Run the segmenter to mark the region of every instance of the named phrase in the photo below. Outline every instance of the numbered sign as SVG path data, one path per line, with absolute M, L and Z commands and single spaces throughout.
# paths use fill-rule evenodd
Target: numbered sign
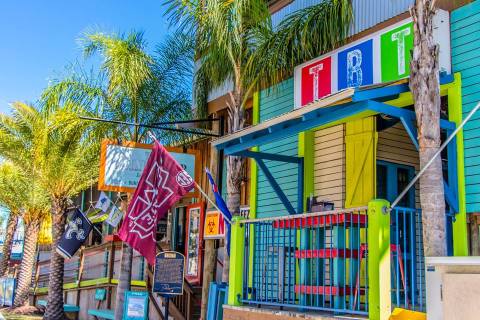
M 172 251 L 160 252 L 156 257 L 154 275 L 154 280 L 153 291 L 162 295 L 183 295 L 184 266 L 185 258 L 182 254 Z

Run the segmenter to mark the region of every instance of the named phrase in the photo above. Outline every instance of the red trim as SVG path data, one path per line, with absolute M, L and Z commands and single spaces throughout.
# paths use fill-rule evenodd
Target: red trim
M 353 258 L 358 259 L 358 250 L 342 249 L 330 249 L 303 250 L 295 250 L 295 256 L 297 259 L 308 258 Z
M 309 294 L 326 295 L 339 296 L 350 295 L 356 288 L 348 286 L 343 287 L 333 286 L 320 286 L 300 285 L 295 285 L 295 293 Z M 366 291 L 365 288 L 361 288 L 361 294 L 365 294 Z
M 191 284 L 201 284 L 202 280 L 203 266 L 203 230 L 205 217 L 204 216 L 204 211 L 205 205 L 204 201 L 199 203 L 187 206 L 186 214 L 185 239 L 185 279 Z M 188 247 L 190 238 L 189 236 L 190 232 L 189 228 L 190 224 L 190 211 L 193 209 L 200 209 L 199 243 L 198 252 L 198 259 L 197 263 L 198 267 L 197 274 L 194 276 L 187 275 L 188 255 Z
M 341 214 L 335 214 L 302 218 L 279 220 L 273 222 L 273 228 L 293 228 L 316 227 L 324 227 L 328 226 L 337 225 L 358 226 L 364 228 L 366 225 L 367 220 L 367 216 L 364 214 L 339 213 Z

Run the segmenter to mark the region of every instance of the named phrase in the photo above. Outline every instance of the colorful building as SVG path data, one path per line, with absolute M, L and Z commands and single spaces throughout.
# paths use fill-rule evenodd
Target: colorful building
M 418 147 L 413 99 L 408 86 L 410 51 L 413 45 L 413 28 L 407 9 L 414 1 L 400 1 L 394 6 L 390 2 L 353 1 L 354 17 L 350 41 L 344 46 L 295 68 L 293 77 L 254 95 L 252 105 L 253 126 L 213 141 L 213 145 L 225 155 L 241 155 L 250 159 L 249 218 L 237 220 L 233 232 L 228 304 L 224 309 L 224 319 L 246 319 L 270 314 L 265 310 L 288 317 L 289 313 L 319 312 L 325 315 L 349 314 L 385 320 L 395 306 L 418 311 L 426 311 L 425 276 L 421 216 L 418 185 L 411 189 L 394 208 L 388 207 L 419 171 Z M 443 140 L 453 132 L 479 100 L 476 96 L 476 37 L 478 1 L 467 5 L 440 1 L 435 21 L 435 38 L 440 47 L 441 123 Z M 442 154 L 446 208 L 447 244 L 449 255 L 463 256 L 469 254 L 469 240 L 478 251 L 478 226 L 475 214 L 479 198 L 476 192 L 476 115 L 456 136 Z M 296 1 L 288 6 L 298 6 L 303 1 Z
M 408 10 L 413 0 L 384 1 L 353 0 L 354 19 L 348 44 L 296 67 L 292 77 L 270 88 L 257 92 L 247 104 L 247 129 L 213 141 L 213 149 L 207 139 L 193 142 L 188 148 L 200 150 L 199 168 L 210 167 L 226 197 L 226 156 L 235 154 L 249 158 L 244 174 L 241 202 L 243 213 L 232 229 L 230 279 L 223 315 L 224 319 L 245 319 L 315 313 L 326 317 L 345 314 L 382 320 L 396 306 L 425 312 L 425 275 L 418 185 L 411 189 L 395 208 L 389 210 L 389 205 L 419 171 L 418 147 L 412 96 L 408 88 L 409 54 L 413 41 L 413 32 Z M 477 56 L 480 33 L 480 2 L 439 0 L 435 31 L 440 47 L 443 138 L 450 134 L 480 99 L 480 90 L 476 87 L 480 66 Z M 480 254 L 479 225 L 476 214 L 480 209 L 478 138 L 480 115 L 476 115 L 448 146 L 442 155 L 447 208 L 448 248 L 450 255 Z M 79 254 L 65 262 L 65 304 L 76 307 L 80 319 L 92 319 L 89 310 L 110 310 L 114 309 L 122 246 L 113 229 L 100 222 L 96 225 L 102 234 L 95 231 Z M 195 258 L 189 265 L 192 271 L 185 281 L 184 295 L 170 302 L 170 314 L 179 319 L 198 319 L 201 304 L 209 303 L 208 319 L 221 319 L 224 287 L 221 283 L 223 244 L 220 240 L 204 240 L 198 236 Z M 164 250 L 175 250 L 189 255 L 189 209 L 201 202 L 203 210 L 209 207 L 200 196 L 184 198 L 158 226 L 158 244 Z M 222 134 L 227 114 L 225 102 L 229 88 L 227 84 L 210 92 L 208 109 L 211 119 L 217 119 L 214 130 Z M 47 250 L 39 252 L 33 292 L 34 303 L 45 300 L 47 291 L 49 256 Z M 292 12 L 320 2 L 320 0 L 269 1 L 275 26 Z M 150 290 L 152 273 L 140 255 L 136 254 L 133 263 L 132 285 L 135 290 Z M 98 191 L 86 191 L 77 201 L 83 211 L 98 198 Z M 150 317 L 155 319 L 162 311 L 162 300 L 151 296 Z M 216 257 L 213 267 L 206 257 L 207 241 L 211 241 Z M 211 287 L 210 299 L 202 301 L 202 287 Z M 205 189 L 210 189 L 205 176 L 201 174 L 200 185 Z M 110 194 L 113 201 L 122 201 L 114 194 Z

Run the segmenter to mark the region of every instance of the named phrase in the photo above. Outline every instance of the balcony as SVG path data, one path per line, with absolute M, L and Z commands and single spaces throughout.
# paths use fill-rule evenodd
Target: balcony
M 425 281 L 420 210 L 398 207 L 391 210 L 387 208 L 388 203 L 381 200 L 374 200 L 365 207 L 256 219 L 238 219 L 234 226 L 231 259 L 240 263 L 236 268 L 231 266 L 230 280 L 229 295 L 229 305 L 241 305 L 259 308 L 295 312 L 315 312 L 375 318 L 371 313 L 380 308 L 389 312 L 397 307 L 418 311 L 425 311 Z M 385 294 L 391 298 L 385 300 Z

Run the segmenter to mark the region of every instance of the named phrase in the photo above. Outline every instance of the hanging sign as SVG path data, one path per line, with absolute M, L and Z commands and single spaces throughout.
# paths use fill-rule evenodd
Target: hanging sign
M 105 191 L 110 191 L 134 193 L 139 181 L 145 165 L 152 149 L 152 145 L 130 142 L 124 142 L 120 144 L 113 140 L 106 139 L 102 141 L 100 164 L 99 184 L 97 189 Z M 199 177 L 199 167 L 196 166 L 196 160 L 201 158 L 198 150 L 187 150 L 185 152 L 180 148 L 165 147 L 172 156 L 196 182 Z M 185 196 L 197 197 L 199 192 L 192 188 L 192 192 Z
M 295 97 L 295 108 L 301 107 L 323 97 L 337 92 L 343 89 L 394 81 L 409 77 L 410 67 L 410 53 L 413 47 L 413 23 L 411 17 L 385 29 L 381 30 L 324 55 L 296 67 L 294 73 Z M 440 49 L 439 59 L 441 72 L 451 73 L 449 16 L 447 11 L 438 10 L 434 19 L 434 38 Z
M 216 211 L 210 211 L 206 212 L 205 222 L 204 227 L 204 239 L 223 239 L 225 232 L 225 225 L 224 221 L 223 216 L 220 212 L 215 210 Z
M 183 295 L 184 268 L 184 263 L 185 259 L 183 255 L 174 251 L 167 251 L 157 254 L 155 262 L 153 292 L 163 295 Z

